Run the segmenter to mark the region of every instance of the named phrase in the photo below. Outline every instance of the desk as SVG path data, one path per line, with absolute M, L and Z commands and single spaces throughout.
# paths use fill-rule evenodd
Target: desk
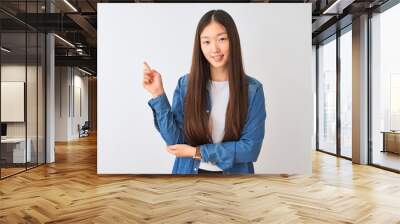
M 2 152 L 1 153 L 2 159 L 6 159 L 6 163 L 20 163 L 31 162 L 31 148 L 32 142 L 30 138 L 26 138 L 28 143 L 26 149 L 26 155 L 25 152 L 25 138 L 7 138 L 5 139 L 1 139 L 1 147 Z
M 383 133 L 383 151 L 381 152 L 390 152 L 400 154 L 400 132 L 388 131 L 384 132 L 380 132 Z

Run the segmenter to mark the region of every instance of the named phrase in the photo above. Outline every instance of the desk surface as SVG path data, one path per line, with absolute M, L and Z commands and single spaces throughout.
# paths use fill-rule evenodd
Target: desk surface
M 385 133 L 396 134 L 400 134 L 400 131 L 381 131 L 381 133 Z
M 5 139 L 1 139 L 1 143 L 17 143 L 24 142 L 25 140 L 25 138 L 7 138 Z M 28 140 L 29 142 L 29 137 Z

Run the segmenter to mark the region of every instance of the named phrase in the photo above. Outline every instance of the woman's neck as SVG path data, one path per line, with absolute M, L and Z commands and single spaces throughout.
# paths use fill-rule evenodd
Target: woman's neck
M 228 69 L 226 67 L 224 68 L 214 68 L 212 67 L 210 68 L 211 72 L 211 80 L 214 81 L 227 81 L 229 77 L 228 73 Z

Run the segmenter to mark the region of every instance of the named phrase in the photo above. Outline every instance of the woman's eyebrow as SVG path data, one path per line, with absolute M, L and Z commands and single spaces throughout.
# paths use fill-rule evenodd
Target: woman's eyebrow
M 217 36 L 223 35 L 228 33 L 226 33 L 226 32 L 222 32 L 216 35 Z M 209 36 L 201 36 L 200 38 L 202 39 L 203 38 L 209 38 Z

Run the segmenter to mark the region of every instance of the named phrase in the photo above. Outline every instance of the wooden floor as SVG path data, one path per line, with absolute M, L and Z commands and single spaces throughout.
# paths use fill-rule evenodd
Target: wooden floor
M 121 175 L 117 176 L 97 176 L 96 171 L 96 137 L 89 137 L 79 141 L 56 145 L 56 163 L 39 167 L 0 181 L 0 223 L 173 223 L 335 223 L 400 223 L 400 175 L 369 166 L 352 165 L 350 161 L 341 159 L 318 152 L 314 154 L 312 176 L 267 176 L 193 177 L 148 176 Z
M 1 176 L 2 178 L 5 177 L 21 172 L 22 172 L 26 170 L 25 166 L 24 168 L 1 168 Z

